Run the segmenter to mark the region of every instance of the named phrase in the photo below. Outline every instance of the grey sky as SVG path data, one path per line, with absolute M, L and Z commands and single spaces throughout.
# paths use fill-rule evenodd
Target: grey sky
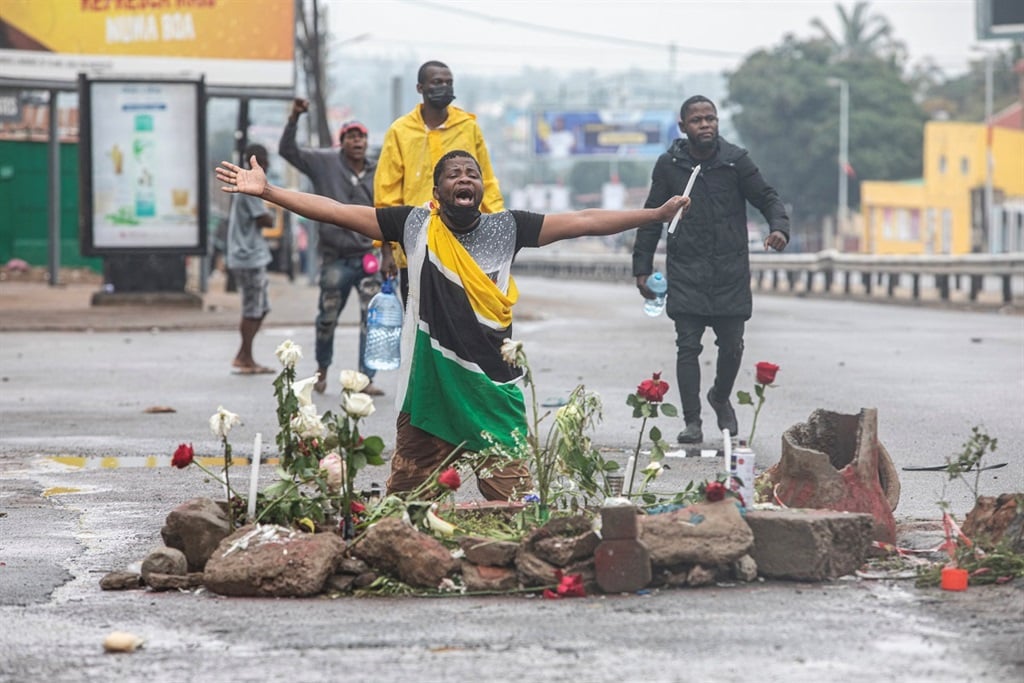
M 330 24 L 336 38 L 335 57 L 375 55 L 414 61 L 440 58 L 460 73 L 511 73 L 526 65 L 567 70 L 591 67 L 601 70 L 619 70 L 626 66 L 671 70 L 670 43 L 678 45 L 674 67 L 678 74 L 735 69 L 750 52 L 779 44 L 787 32 L 803 38 L 818 34 L 809 22 L 819 16 L 838 34 L 837 4 L 830 0 L 583 0 L 321 0 L 330 10 Z M 969 60 L 979 58 L 971 49 L 975 44 L 975 0 L 875 0 L 870 6 L 871 12 L 885 16 L 894 27 L 896 37 L 906 43 L 913 63 L 928 56 L 950 75 L 965 72 Z M 852 11 L 853 1 L 842 4 Z

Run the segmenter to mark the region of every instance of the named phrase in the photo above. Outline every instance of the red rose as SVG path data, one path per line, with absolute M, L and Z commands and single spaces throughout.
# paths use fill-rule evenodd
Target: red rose
M 183 443 L 179 445 L 173 454 L 171 464 L 175 467 L 184 469 L 190 465 L 194 458 L 194 451 L 192 445 Z
M 585 597 L 586 593 L 584 587 L 582 574 L 570 574 L 562 577 L 558 587 L 557 592 L 564 597 Z
M 559 584 L 555 590 L 547 589 L 543 590 L 543 597 L 547 599 L 559 599 L 563 597 L 586 597 L 582 574 L 578 574 L 564 575 L 561 570 L 556 570 L 556 577 L 559 581 Z
M 350 512 L 354 514 L 358 514 L 364 512 L 366 509 L 365 505 L 357 501 L 350 501 Z
M 779 366 L 772 363 L 762 361 L 756 364 L 756 379 L 757 383 L 766 385 L 771 384 L 774 382 Z
M 461 479 L 459 473 L 455 468 L 449 467 L 449 468 L 440 473 L 437 480 L 440 485 L 453 491 L 457 490 L 461 485 Z
M 726 487 L 721 482 L 716 481 L 708 483 L 705 492 L 705 497 L 708 502 L 715 502 L 723 500 L 726 494 Z
M 637 394 L 642 398 L 652 403 L 658 403 L 662 401 L 669 388 L 669 384 L 660 379 L 660 372 L 653 373 L 651 379 L 644 380 L 637 388 Z

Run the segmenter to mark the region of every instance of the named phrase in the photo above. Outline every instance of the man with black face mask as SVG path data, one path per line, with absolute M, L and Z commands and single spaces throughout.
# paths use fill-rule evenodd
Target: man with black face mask
M 467 151 L 453 150 L 440 159 L 432 174 L 434 207 L 402 206 L 375 209 L 351 204 L 342 204 L 325 197 L 291 191 L 269 185 L 258 163 L 250 171 L 224 161 L 215 171 L 224 191 L 256 195 L 305 217 L 354 231 L 373 239 L 398 242 L 409 256 L 410 292 L 402 334 L 401 357 L 396 402 L 399 411 L 387 493 L 409 492 L 416 489 L 455 454 L 486 451 L 494 442 L 514 453 L 515 443 L 528 435 L 525 401 L 517 382 L 524 371 L 510 359 L 506 343 L 512 336 L 512 311 L 519 294 L 510 270 L 517 251 L 585 235 L 611 235 L 649 221 L 664 221 L 689 208 L 689 199 L 673 196 L 657 208 L 616 211 L 595 209 L 547 215 L 518 211 L 479 214 L 484 192 L 481 168 Z M 522 497 L 533 488 L 529 470 L 521 460 L 508 461 L 491 458 L 482 463 L 474 460 L 479 490 L 487 500 L 507 500 Z
M 435 165 L 445 153 L 457 149 L 469 151 L 478 161 L 484 188 L 483 202 L 478 209 L 484 213 L 497 213 L 504 208 L 502 195 L 493 171 L 484 137 L 474 115 L 450 104 L 454 101 L 453 76 L 448 66 L 438 61 L 428 61 L 419 68 L 416 87 L 423 101 L 407 114 L 395 120 L 386 133 L 377 168 L 374 184 L 375 207 L 383 207 L 409 205 L 420 206 L 431 200 L 433 188 L 432 176 Z M 403 301 L 408 297 L 408 278 L 404 254 L 392 244 L 382 246 L 382 270 L 392 276 L 401 269 L 401 289 Z M 453 217 L 456 223 L 461 218 Z
M 752 312 L 746 203 L 754 205 L 768 222 L 770 232 L 764 241 L 764 249 L 784 250 L 789 240 L 789 217 L 776 191 L 766 182 L 746 151 L 719 137 L 716 105 L 707 98 L 696 94 L 681 105 L 679 127 L 686 139 L 678 139 L 656 160 L 646 207 L 656 207 L 685 187 L 694 171 L 698 173 L 691 191 L 692 209 L 667 236 L 666 263 L 668 288 L 666 310 L 675 325 L 677 340 L 677 377 L 686 428 L 677 436 L 679 443 L 692 444 L 703 442 L 700 393 L 701 373 L 699 358 L 702 337 L 707 327 L 714 329 L 718 351 L 715 380 L 706 397 L 716 416 L 718 426 L 735 437 L 739 426 L 730 398 L 743 354 L 744 327 Z M 656 298 L 645 283 L 653 269 L 654 253 L 664 230 L 660 221 L 639 226 L 633 250 L 633 274 L 642 297 Z

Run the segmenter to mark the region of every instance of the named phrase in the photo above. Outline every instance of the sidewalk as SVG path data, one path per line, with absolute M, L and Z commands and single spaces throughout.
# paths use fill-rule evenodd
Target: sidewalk
M 36 280 L 0 280 L 0 332 L 59 331 L 131 331 L 158 328 L 167 330 L 184 329 L 237 329 L 240 318 L 240 298 L 238 292 L 225 292 L 225 276 L 219 271 L 210 276 L 207 293 L 201 295 L 202 307 L 187 307 L 180 305 L 92 305 L 92 297 L 103 285 L 97 276 L 62 277 L 63 284 L 55 286 Z M 318 287 L 309 285 L 306 277 L 298 277 L 291 283 L 284 274 L 270 272 L 270 300 L 272 309 L 265 321 L 268 326 L 312 326 L 317 312 Z M 354 324 L 358 317 L 358 307 L 346 305 L 341 317 L 340 324 Z

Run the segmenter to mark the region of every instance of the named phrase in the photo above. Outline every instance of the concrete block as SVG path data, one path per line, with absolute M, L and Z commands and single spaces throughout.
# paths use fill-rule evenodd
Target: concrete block
M 746 520 L 754 535 L 754 544 L 749 554 L 756 563 L 759 574 L 763 577 L 804 581 L 818 581 L 836 578 L 853 572 L 866 562 L 873 538 L 874 520 L 872 514 L 810 509 L 783 509 L 779 510 L 754 510 L 747 513 Z

